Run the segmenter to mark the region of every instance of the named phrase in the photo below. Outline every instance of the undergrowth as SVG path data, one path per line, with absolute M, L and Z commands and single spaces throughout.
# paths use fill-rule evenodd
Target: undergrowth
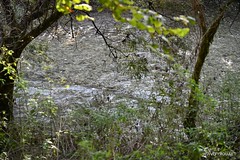
M 202 110 L 199 120 L 199 125 L 197 129 L 192 132 L 196 132 L 194 141 L 189 142 L 182 126 L 182 114 L 176 106 L 162 103 L 161 105 L 153 98 L 147 101 L 140 101 L 136 107 L 129 106 L 123 103 L 118 104 L 110 103 L 93 107 L 90 105 L 75 106 L 71 108 L 71 111 L 67 112 L 56 105 L 51 97 L 38 97 L 41 95 L 32 95 L 25 98 L 24 106 L 21 106 L 22 115 L 15 118 L 14 122 L 10 125 L 11 130 L 1 143 L 6 150 L 1 154 L 1 159 L 103 159 L 185 159 L 239 159 L 239 115 L 237 114 L 239 110 L 239 97 L 236 96 L 239 91 L 236 87 L 239 87 L 239 80 L 237 75 L 233 74 L 227 77 L 219 87 L 218 103 L 214 103 L 215 106 L 209 106 L 205 105 L 206 110 Z M 234 86 L 229 81 L 236 82 Z M 209 107 L 213 109 L 206 109 Z M 221 93 L 225 95 L 219 95 Z

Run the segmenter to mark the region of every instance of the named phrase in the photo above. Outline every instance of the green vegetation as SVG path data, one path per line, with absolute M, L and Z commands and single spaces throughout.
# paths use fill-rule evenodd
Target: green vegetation
M 199 126 L 195 131 L 194 141 L 189 142 L 181 123 L 185 110 L 173 102 L 180 102 L 176 94 L 172 93 L 171 102 L 164 101 L 158 102 L 154 96 L 147 101 L 143 100 L 135 107 L 122 103 L 117 105 L 100 103 L 94 109 L 88 105 L 76 105 L 74 110 L 67 112 L 56 105 L 50 97 L 43 97 L 37 94 L 28 98 L 27 105 L 28 109 L 24 113 L 24 117 L 16 117 L 15 123 L 9 127 L 13 129 L 9 131 L 7 138 L 2 138 L 1 147 L 8 149 L 1 154 L 1 158 L 6 160 L 8 156 L 17 155 L 23 157 L 20 159 L 147 159 L 179 159 L 199 159 L 204 158 L 233 159 L 237 159 L 239 143 L 237 139 L 239 131 L 238 124 L 239 116 L 237 110 L 239 111 L 239 101 L 233 105 L 231 99 L 218 94 L 219 98 L 222 98 L 229 103 L 222 105 L 212 100 L 212 103 L 205 103 L 210 97 L 203 97 L 201 101 L 204 105 L 200 114 Z M 228 92 L 224 91 L 224 94 L 234 94 L 240 90 L 234 90 L 239 84 L 233 88 L 229 82 L 227 77 L 222 87 L 223 91 L 228 88 Z M 238 73 L 231 78 L 237 79 Z M 17 86 L 25 83 L 18 81 Z M 220 110 L 220 106 L 226 108 Z M 239 78 L 235 82 L 239 82 Z M 219 92 L 223 92 L 220 88 Z
M 107 39 L 100 29 L 95 26 L 96 31 L 103 39 L 110 52 L 122 55 L 112 57 L 118 60 L 120 68 L 133 79 L 140 81 L 147 77 L 153 77 L 151 92 L 146 96 L 133 99 L 124 95 L 118 96 L 126 101 L 111 102 L 110 98 L 102 93 L 95 95 L 94 102 L 63 107 L 56 104 L 50 94 L 44 96 L 40 94 L 27 94 L 28 84 L 18 72 L 17 65 L 23 49 L 31 53 L 31 57 L 24 57 L 24 63 L 28 64 L 29 59 L 34 62 L 36 66 L 47 72 L 52 71 L 49 64 L 52 60 L 46 53 L 48 48 L 47 44 L 30 43 L 34 37 L 41 33 L 65 14 L 75 13 L 76 21 L 90 20 L 95 25 L 93 17 L 88 14 L 93 9 L 89 0 L 56 0 L 56 9 L 63 13 L 59 13 L 54 9 L 46 7 L 51 4 L 44 2 L 41 6 L 48 9 L 39 17 L 39 22 L 33 22 L 36 18 L 32 19 L 32 27 L 25 31 L 22 27 L 17 28 L 25 32 L 18 34 L 12 30 L 9 37 L 0 37 L 4 39 L 1 43 L 0 80 L 0 105 L 1 109 L 0 148 L 0 159 L 84 159 L 88 160 L 109 159 L 117 159 L 121 160 L 136 159 L 150 160 L 161 159 L 184 159 L 188 160 L 209 159 L 239 159 L 240 137 L 240 117 L 238 113 L 240 109 L 240 80 L 239 73 L 229 70 L 219 82 L 211 85 L 210 90 L 203 85 L 213 82 L 201 82 L 201 72 L 215 34 L 226 11 L 234 1 L 229 1 L 223 4 L 218 15 L 206 26 L 207 17 L 204 13 L 202 3 L 192 0 L 192 7 L 196 17 L 196 21 L 191 15 L 171 17 L 171 23 L 166 22 L 165 18 L 160 13 L 161 7 L 173 11 L 177 6 L 180 11 L 186 9 L 182 2 L 178 1 L 176 6 L 171 0 L 163 1 L 156 6 L 157 1 L 141 1 L 121 0 L 98 0 L 98 12 L 110 11 L 114 19 L 120 24 L 116 30 L 121 30 L 123 25 L 130 25 L 132 29 L 125 29 L 126 37 L 116 47 L 108 43 Z M 196 32 L 200 38 L 196 48 L 196 54 L 186 58 L 187 54 L 181 54 L 192 50 L 186 38 L 194 25 L 198 25 L 200 32 Z M 6 23 L 11 29 L 19 24 L 14 18 L 14 12 L 11 8 L 10 1 L 1 1 L 1 7 L 6 15 Z M 49 73 L 44 75 L 49 84 L 57 83 L 66 85 L 63 76 L 61 81 L 52 79 Z M 136 54 L 139 48 L 151 54 L 151 58 Z M 14 114 L 15 104 L 14 99 L 21 111 Z M 29 12 L 35 13 L 37 9 L 33 7 Z M 36 2 L 25 2 L 32 5 Z M 196 59 L 189 63 L 190 58 Z

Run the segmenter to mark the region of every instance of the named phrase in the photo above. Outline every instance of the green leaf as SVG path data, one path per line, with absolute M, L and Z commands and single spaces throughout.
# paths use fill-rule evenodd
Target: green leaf
M 191 25 L 195 25 L 196 23 L 196 22 L 195 18 L 191 17 L 192 16 L 188 16 L 187 18 L 189 22 Z
M 154 33 L 155 31 L 155 29 L 151 26 L 147 26 L 147 31 L 150 33 Z
M 70 85 L 66 85 L 65 88 L 68 89 L 70 88 Z
M 77 15 L 76 18 L 78 21 L 82 21 L 86 19 L 85 15 Z
M 133 1 L 129 0 L 123 0 L 123 3 L 130 5 L 133 5 L 135 3 Z
M 133 19 L 140 20 L 143 18 L 143 14 L 140 12 L 138 12 L 135 10 L 132 11 L 133 15 Z
M 78 21 L 82 21 L 86 19 L 89 19 L 93 21 L 95 19 L 91 17 L 90 17 L 87 15 L 77 15 L 76 18 Z
M 60 12 L 61 12 L 65 14 L 69 14 L 71 12 L 72 2 L 69 0 L 57 0 L 56 9 Z
M 90 5 L 86 4 L 80 4 L 78 5 L 74 5 L 74 9 L 87 11 L 91 11 L 92 9 L 92 7 Z
M 138 22 L 137 21 L 136 27 L 141 30 L 145 30 L 146 29 L 146 25 L 142 24 L 144 23 Z
M 8 50 L 7 52 L 8 56 L 9 54 L 11 57 L 14 52 L 11 50 Z
M 13 76 L 9 76 L 9 79 L 14 80 L 14 77 Z
M 155 43 L 151 44 L 151 46 L 155 49 L 159 48 L 159 45 Z
M 177 28 L 175 29 L 169 29 L 170 33 L 173 33 L 171 34 L 176 35 L 181 38 L 185 37 L 189 32 L 191 30 L 188 28 Z
M 88 4 L 89 4 L 89 0 L 82 0 L 84 1 Z
M 81 0 L 73 0 L 74 3 L 81 3 Z
M 132 19 L 128 22 L 133 26 L 137 26 L 137 21 L 134 19 Z
M 162 26 L 162 22 L 156 20 L 154 21 L 153 22 L 154 26 L 157 28 L 161 27 Z

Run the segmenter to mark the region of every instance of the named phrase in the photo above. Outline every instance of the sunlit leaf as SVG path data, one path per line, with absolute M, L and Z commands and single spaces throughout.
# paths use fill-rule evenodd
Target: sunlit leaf
M 65 13 L 63 14 L 68 14 L 72 12 L 71 8 L 72 6 L 72 2 L 69 0 L 57 0 L 56 9 L 60 12 Z
M 140 12 L 138 12 L 134 10 L 133 13 L 133 18 L 137 20 L 141 20 L 143 18 L 143 14 Z
M 66 89 L 70 88 L 70 85 L 66 85 L 65 87 Z
M 76 18 L 78 21 L 82 21 L 86 19 L 89 19 L 93 21 L 95 19 L 91 17 L 90 17 L 87 15 L 77 15 Z
M 191 30 L 188 28 L 178 28 L 174 29 L 169 29 L 170 32 L 174 35 L 176 35 L 181 38 L 185 37 L 189 32 Z
M 136 26 L 137 25 L 137 21 L 134 19 L 130 20 L 129 22 L 132 26 Z
M 153 23 L 156 28 L 158 28 L 162 26 L 162 22 L 155 20 Z
M 14 52 L 12 50 L 8 50 L 7 54 L 11 56 Z
M 81 4 L 79 5 L 74 5 L 74 9 L 87 11 L 91 11 L 92 9 L 92 7 L 90 5 L 86 4 Z
M 76 18 L 78 21 L 82 21 L 86 19 L 87 18 L 83 15 L 77 15 Z
M 89 4 L 89 0 L 82 0 L 85 2 L 88 4 Z
M 154 33 L 155 31 L 155 29 L 151 26 L 147 26 L 147 31 L 150 33 Z

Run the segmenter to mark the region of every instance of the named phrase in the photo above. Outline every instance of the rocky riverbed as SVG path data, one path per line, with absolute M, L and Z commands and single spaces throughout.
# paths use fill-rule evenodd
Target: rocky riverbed
M 26 49 L 19 64 L 19 71 L 23 74 L 23 78 L 27 83 L 27 89 L 18 91 L 21 95 L 17 102 L 19 107 L 27 105 L 29 98 L 33 98 L 37 93 L 39 97 L 46 97 L 51 96 L 57 105 L 69 108 L 72 106 L 87 104 L 95 106 L 104 103 L 127 102 L 131 105 L 137 105 L 138 101 L 142 99 L 148 99 L 154 92 L 154 85 L 156 80 L 153 74 L 149 74 L 140 80 L 132 79 L 129 75 L 125 74 L 119 69 L 119 65 L 113 57 L 109 56 L 109 51 L 102 38 L 96 31 L 90 22 L 81 22 L 74 25 L 74 38 L 72 35 L 69 24 L 65 25 L 64 23 L 59 22 L 59 26 L 47 31 L 33 41 Z M 220 29 L 215 37 L 214 41 L 211 46 L 210 53 L 205 64 L 203 74 L 204 80 L 212 84 L 219 83 L 226 72 L 239 70 L 240 65 L 240 26 L 240 22 L 236 21 L 229 33 L 229 21 L 223 21 Z M 108 35 L 112 34 L 119 25 L 106 13 L 95 15 L 96 23 Z M 125 33 L 118 33 L 116 43 L 120 43 L 126 37 Z M 150 69 L 150 73 L 154 73 L 156 69 L 154 61 L 149 64 Z M 150 54 L 147 52 L 142 52 L 145 56 Z M 157 97 L 159 101 L 164 97 Z M 153 58 L 151 55 L 149 61 Z

